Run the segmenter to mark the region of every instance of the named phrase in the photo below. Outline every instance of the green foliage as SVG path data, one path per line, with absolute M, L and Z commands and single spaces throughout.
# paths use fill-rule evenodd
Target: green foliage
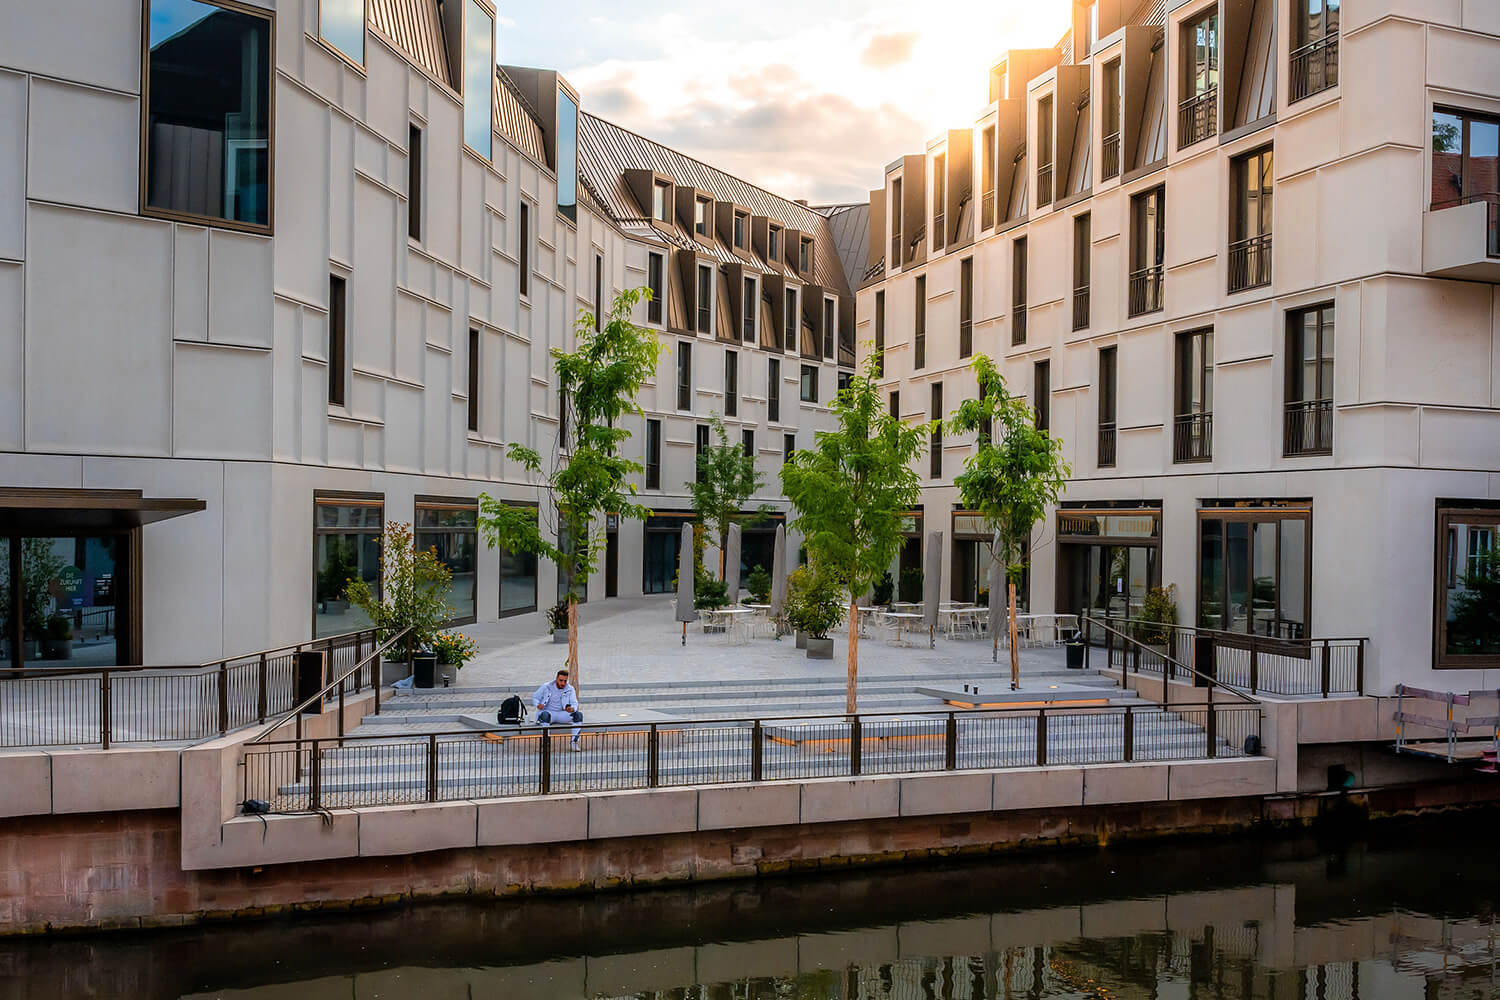
M 812 561 L 835 587 L 860 595 L 885 573 L 903 542 L 902 518 L 920 499 L 920 481 L 914 465 L 924 450 L 929 425 L 906 423 L 890 415 L 878 387 L 878 354 L 872 352 L 862 373 L 856 374 L 831 406 L 837 429 L 818 433 L 813 448 L 797 451 L 781 470 L 783 490 L 798 514 L 789 527 L 802 532 Z
M 53 538 L 27 537 L 21 540 L 22 575 L 21 582 L 22 623 L 27 637 L 42 636 L 45 632 L 52 602 L 51 585 L 68 563 L 53 550 Z M 3 592 L 4 606 L 8 625 L 11 598 L 7 586 Z
M 576 351 L 551 351 L 565 409 L 564 425 L 571 440 L 561 440 L 552 469 L 544 470 L 540 454 L 528 447 L 512 442 L 507 453 L 550 493 L 558 522 L 547 535 L 533 509 L 513 506 L 483 494 L 480 499 L 479 528 L 489 546 L 532 553 L 557 565 L 560 579 L 570 582 L 566 600 L 576 603 L 580 595 L 575 590 L 599 568 L 597 562 L 605 550 L 604 515 L 609 513 L 644 521 L 650 510 L 635 502 L 636 489 L 629 477 L 644 471 L 641 464 L 621 456 L 619 449 L 630 433 L 621 427 L 625 417 L 642 413 L 636 397 L 655 374 L 660 349 L 654 331 L 633 324 L 629 317 L 638 302 L 651 299 L 648 288 L 624 290 L 614 300 L 608 320 L 596 332 L 593 314 L 584 309 L 575 325 Z M 584 542 L 564 547 L 551 540 L 566 537 Z
M 430 647 L 443 625 L 453 617 L 454 609 L 446 602 L 451 584 L 451 572 L 437 557 L 434 549 L 415 551 L 410 525 L 392 521 L 386 525 L 381 551 L 382 591 L 379 598 L 363 579 L 350 580 L 345 592 L 348 600 L 366 614 L 379 633 L 382 644 L 404 629 L 409 631 L 400 646 L 403 659 Z
M 911 567 L 901 571 L 899 583 L 899 601 L 913 604 L 922 602 L 923 598 L 924 577 L 923 572 L 920 568 Z
M 1133 636 L 1137 641 L 1154 646 L 1165 646 L 1171 641 L 1172 629 L 1164 626 L 1176 625 L 1178 618 L 1178 611 L 1175 599 L 1175 584 L 1166 587 L 1154 587 L 1149 589 L 1144 599 L 1141 613 L 1132 628 Z
M 71 620 L 67 615 L 60 613 L 55 613 L 47 619 L 45 637 L 50 640 L 72 640 L 73 634 Z
M 1435 153 L 1451 153 L 1460 151 L 1460 129 L 1456 122 L 1435 121 L 1433 129 L 1433 149 Z
M 559 602 L 547 610 L 547 618 L 550 629 L 554 631 L 567 630 L 569 623 L 568 606 L 567 602 Z
M 1476 655 L 1500 653 L 1500 547 L 1478 554 L 1471 563 L 1469 572 L 1462 580 L 1464 590 L 1453 597 L 1450 608 L 1450 619 L 1447 628 L 1448 653 Z
M 714 531 L 716 541 L 722 554 L 725 547 L 729 526 L 739 515 L 746 500 L 764 484 L 764 478 L 756 471 L 754 455 L 746 455 L 742 445 L 731 443 L 719 414 L 712 414 L 711 419 L 712 436 L 718 440 L 697 456 L 697 478 L 684 484 L 692 497 L 693 507 L 701 523 Z M 771 509 L 763 504 L 761 510 L 762 516 Z
M 895 586 L 891 573 L 887 571 L 875 586 L 873 590 L 873 604 L 878 607 L 886 606 L 890 604 L 893 598 Z
M 817 638 L 827 638 L 827 632 L 840 622 L 843 611 L 843 591 L 830 574 L 812 566 L 797 568 L 788 578 L 788 593 L 785 613 L 791 627 Z
M 433 650 L 439 662 L 461 668 L 478 654 L 477 643 L 464 633 L 453 632 L 451 633 L 441 633 L 434 637 Z
M 712 578 L 704 574 L 697 577 L 695 581 L 694 596 L 694 607 L 699 610 L 708 609 L 716 609 L 724 607 L 729 603 L 727 593 L 727 585 L 725 581 Z
M 316 599 L 320 602 L 341 599 L 349 583 L 356 577 L 358 570 L 356 544 L 352 541 L 336 537 L 327 537 L 325 544 L 325 566 L 318 574 Z
M 764 604 L 769 598 L 773 583 L 770 573 L 763 566 L 757 565 L 751 570 L 746 579 L 746 586 L 753 601 L 758 604 Z

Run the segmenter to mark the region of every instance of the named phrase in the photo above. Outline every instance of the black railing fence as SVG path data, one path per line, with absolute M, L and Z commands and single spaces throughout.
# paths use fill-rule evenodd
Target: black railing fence
M 1179 119 L 1178 124 L 1179 148 L 1185 148 L 1217 133 L 1217 87 L 1182 101 L 1179 106 Z
M 1316 40 L 1294 50 L 1290 56 L 1290 66 L 1289 103 L 1294 103 L 1338 84 L 1339 35 L 1330 35 Z
M 1284 456 L 1327 454 L 1332 452 L 1333 428 L 1333 407 L 1331 399 L 1286 402 L 1284 414 Z

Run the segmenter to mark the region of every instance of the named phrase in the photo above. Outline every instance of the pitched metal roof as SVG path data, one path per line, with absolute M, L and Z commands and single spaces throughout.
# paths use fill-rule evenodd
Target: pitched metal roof
M 540 165 L 549 167 L 544 135 L 538 116 L 511 79 L 503 70 L 497 67 L 493 99 L 494 128 L 523 153 Z
M 448 66 L 442 24 L 435 0 L 369 0 L 367 22 L 402 52 L 416 65 L 441 83 L 453 88 Z
M 868 267 L 869 233 L 869 203 L 865 202 L 842 205 L 816 206 L 812 209 L 827 217 L 830 229 L 850 287 L 859 285 Z

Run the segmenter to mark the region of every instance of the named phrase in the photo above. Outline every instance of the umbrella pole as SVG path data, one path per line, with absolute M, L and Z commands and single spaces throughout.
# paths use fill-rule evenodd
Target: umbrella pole
M 686 622 L 682 622 L 682 638 L 681 643 L 683 647 L 685 647 L 686 641 Z

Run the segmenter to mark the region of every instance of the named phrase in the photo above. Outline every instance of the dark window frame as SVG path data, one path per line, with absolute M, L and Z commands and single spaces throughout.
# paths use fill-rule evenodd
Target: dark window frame
M 1073 305 L 1072 328 L 1075 332 L 1089 328 L 1091 317 L 1092 226 L 1091 212 L 1084 212 L 1074 218 L 1073 229 Z
M 724 411 L 726 416 L 737 416 L 739 395 L 738 386 L 738 353 L 734 351 L 726 351 L 724 357 Z
M 456 627 L 476 622 L 479 603 L 479 560 L 478 501 L 474 499 L 425 496 L 417 496 L 414 501 L 412 532 L 414 549 L 419 552 L 431 547 L 420 544 L 423 535 L 466 535 L 470 537 L 475 565 L 472 607 L 469 614 L 460 614 L 446 622 L 444 627 Z M 425 511 L 459 510 L 474 513 L 476 523 L 472 526 L 419 526 L 420 512 Z M 455 612 L 466 610 L 455 607 Z
M 974 284 L 974 258 L 971 256 L 960 259 L 959 301 L 959 358 L 966 359 L 973 355 L 973 306 Z
M 1096 465 L 1100 468 L 1114 468 L 1117 460 L 1118 375 L 1118 345 L 1108 345 L 1100 349 L 1098 354 L 1099 384 L 1098 415 L 1098 448 Z
M 930 384 L 930 417 L 932 424 L 930 435 L 929 468 L 929 479 L 941 479 L 943 472 L 943 417 L 942 413 L 943 401 L 943 385 L 941 381 L 936 381 Z
M 480 371 L 481 333 L 479 329 L 470 326 L 468 333 L 467 412 L 467 431 L 478 434 L 480 421 Z
M 1165 185 L 1158 185 L 1132 195 L 1130 206 L 1130 268 L 1128 280 L 1128 317 L 1133 318 L 1162 311 L 1164 307 L 1165 214 Z
M 677 365 L 677 388 L 676 409 L 689 412 L 693 410 L 692 353 L 692 343 L 684 340 L 678 342 Z
M 818 369 L 816 365 L 802 365 L 800 374 L 799 397 L 801 402 L 815 404 L 819 403 Z
M 703 462 L 711 445 L 710 430 L 709 424 L 695 424 L 695 481 L 700 483 L 704 481 L 705 473 Z
M 1272 220 L 1275 188 L 1273 146 L 1266 145 L 1237 156 L 1230 161 L 1230 227 L 1227 259 L 1228 269 L 1228 291 L 1232 293 L 1268 286 L 1272 283 L 1273 265 Z
M 502 619 L 538 612 L 540 591 L 539 562 L 536 555 L 522 552 L 510 553 L 502 548 L 497 548 L 498 561 L 497 570 L 497 618 Z M 524 563 L 528 561 L 532 564 L 532 599 L 530 604 L 506 610 L 504 606 L 506 590 L 504 569 L 507 557 L 517 558 Z M 506 506 L 537 511 L 539 506 L 533 502 L 501 500 Z
M 781 363 L 778 358 L 770 358 L 768 363 L 767 407 L 768 413 L 767 419 L 771 422 L 780 422 L 781 382 Z
M 755 459 L 755 446 L 754 437 L 755 431 L 751 428 L 742 428 L 742 443 L 745 457 Z
M 647 312 L 647 322 L 662 325 L 664 313 L 664 285 L 665 263 L 664 255 L 654 252 L 648 252 L 648 272 L 647 283 L 652 295 Z
M 1336 322 L 1334 301 L 1287 311 L 1284 362 L 1284 386 L 1283 457 L 1332 454 L 1333 445 L 1333 392 Z M 1314 319 L 1313 363 L 1315 368 L 1314 385 L 1310 391 L 1305 383 L 1307 356 L 1305 337 L 1308 332 L 1306 320 Z
M 1033 362 L 1033 410 L 1037 429 L 1050 435 L 1050 405 L 1051 401 L 1050 358 Z
M 409 121 L 408 140 L 408 238 L 420 244 L 422 240 L 422 225 L 424 156 L 423 129 L 415 123 Z
M 913 341 L 914 369 L 922 369 L 926 365 L 926 347 L 927 281 L 926 274 L 918 275 L 915 282 Z
M 931 238 L 934 252 L 942 251 L 946 244 L 946 172 L 947 160 L 946 153 L 938 153 L 933 157 L 932 204 L 932 227 Z
M 823 337 L 822 352 L 824 360 L 831 360 L 835 359 L 837 327 L 837 304 L 835 299 L 829 296 L 824 296 L 822 312 L 823 324 Z
M 332 406 L 345 407 L 347 398 L 348 366 L 347 278 L 335 274 L 330 276 L 329 288 L 328 339 L 328 403 Z
M 758 287 L 756 279 L 747 275 L 743 280 L 743 289 L 742 293 L 743 309 L 741 339 L 747 343 L 753 343 L 755 339 L 755 326 L 758 298 Z
M 518 218 L 519 238 L 518 260 L 519 266 L 519 294 L 524 298 L 530 298 L 530 271 L 531 263 L 530 244 L 531 240 L 530 229 L 530 205 L 523 199 L 519 204 Z
M 594 328 L 596 333 L 602 332 L 603 326 L 604 293 L 603 276 L 604 259 L 602 254 L 596 252 L 595 257 L 594 292 Z
M 1028 329 L 1028 259 L 1029 255 L 1027 236 L 1021 236 L 1012 241 L 1012 346 L 1026 345 Z
M 1212 460 L 1214 345 L 1214 328 L 1210 326 L 1177 332 L 1174 339 L 1174 463 L 1205 462 Z M 1194 368 L 1194 358 L 1199 362 Z
M 1271 504 L 1248 507 L 1203 507 L 1198 510 L 1197 525 L 1198 556 L 1196 570 L 1198 627 L 1247 636 L 1253 633 L 1255 580 L 1254 573 L 1254 526 L 1260 524 L 1276 524 L 1275 563 L 1276 595 L 1274 601 L 1276 636 L 1265 638 L 1306 639 L 1315 634 L 1312 627 L 1313 557 L 1313 523 L 1311 503 L 1284 504 Z M 1286 521 L 1297 521 L 1303 524 L 1302 610 L 1301 635 L 1281 635 L 1281 582 L 1284 578 L 1283 563 L 1282 524 Z M 1246 617 L 1247 630 L 1239 633 L 1229 627 L 1229 589 L 1228 526 L 1231 522 L 1250 524 L 1245 583 L 1252 602 Z M 1204 526 L 1210 521 L 1220 523 L 1221 562 L 1224 566 L 1225 599 L 1215 624 L 1209 624 L 1205 593 L 1204 554 L 1206 549 Z M 1306 646 L 1289 646 L 1284 650 L 1291 655 L 1306 655 Z
M 697 269 L 695 312 L 696 332 L 702 334 L 713 334 L 713 314 L 714 292 L 713 285 L 715 269 L 711 264 L 699 263 Z
M 645 468 L 645 489 L 650 490 L 661 490 L 662 432 L 662 420 L 649 417 L 646 421 Z
M 327 535 L 373 535 L 376 539 L 376 567 L 384 542 L 385 516 L 385 498 L 383 494 L 315 491 L 313 495 L 313 541 L 312 562 L 313 582 L 311 607 L 312 623 L 310 634 L 315 638 L 319 637 L 317 625 L 318 613 L 318 593 L 317 578 L 320 572 L 318 538 Z M 380 512 L 374 528 L 367 525 L 345 527 L 341 526 L 324 527 L 319 524 L 318 511 L 320 506 L 378 508 Z M 377 600 L 382 599 L 383 581 L 377 567 L 374 577 L 375 583 L 372 588 Z
M 884 359 L 885 347 L 885 293 L 883 289 L 876 292 L 874 304 L 874 348 L 876 355 L 876 378 L 883 378 L 885 374 L 885 363 Z
M 1484 500 L 1439 499 L 1436 504 L 1436 538 L 1434 552 L 1433 669 L 1500 669 L 1500 654 L 1448 652 L 1448 620 L 1447 605 L 1449 584 L 1471 573 L 1471 534 L 1476 529 L 1489 532 L 1489 551 L 1500 545 L 1500 504 Z M 1456 530 L 1459 525 L 1468 528 L 1469 532 L 1461 533 Z

